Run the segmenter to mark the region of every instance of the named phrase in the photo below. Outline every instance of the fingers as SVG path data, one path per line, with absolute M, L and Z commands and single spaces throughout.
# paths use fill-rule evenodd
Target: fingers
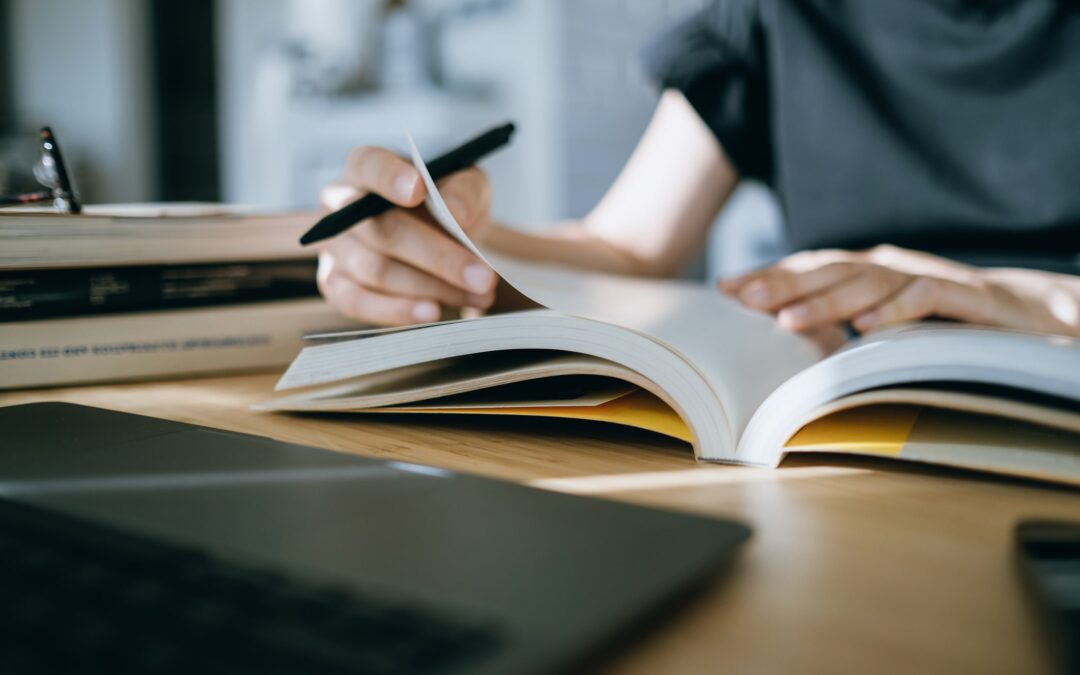
M 400 210 L 393 210 L 350 231 L 364 245 L 388 257 L 395 259 L 469 293 L 485 295 L 493 291 L 497 279 L 495 273 L 482 261 L 439 229 L 429 225 L 412 213 Z
M 823 250 L 805 251 L 793 254 L 768 267 L 734 277 L 722 280 L 717 284 L 721 291 L 729 295 L 735 296 L 750 283 L 763 280 L 768 281 L 782 274 L 804 273 L 836 263 L 860 262 L 859 254 L 837 249 L 825 249 Z
M 935 305 L 934 296 L 936 292 L 933 278 L 917 278 L 884 302 L 857 315 L 852 321 L 852 326 L 862 334 L 889 325 L 922 318 L 933 314 Z
M 808 338 L 817 345 L 824 356 L 832 353 L 844 346 L 847 342 L 848 338 L 846 332 L 838 325 L 832 324 L 817 327 L 803 333 Z
M 378 194 L 400 207 L 358 224 L 345 234 L 320 245 L 319 286 L 324 295 L 345 314 L 368 322 L 394 325 L 438 320 L 442 306 L 488 308 L 493 302 L 497 278 L 494 272 L 481 260 L 446 234 L 421 206 L 427 191 L 414 165 L 387 149 L 368 147 L 351 151 L 340 182 L 325 187 L 320 196 L 325 208 L 336 210 L 368 193 Z M 456 220 L 474 237 L 489 225 L 490 186 L 484 172 L 472 167 L 441 180 L 439 188 Z
M 995 314 L 989 306 L 993 301 L 992 294 L 977 286 L 933 277 L 917 277 L 897 293 L 878 305 L 859 314 L 852 321 L 854 327 L 860 332 L 869 332 L 891 325 L 933 317 L 939 317 L 974 323 L 988 323 Z
M 369 289 L 395 296 L 424 300 L 431 300 L 447 306 L 487 309 L 494 301 L 494 292 L 480 293 L 468 292 L 364 246 L 353 237 L 337 238 L 331 250 L 332 260 L 326 263 L 358 284 Z
M 865 252 L 813 251 L 796 254 L 766 269 L 721 282 L 719 287 L 749 307 L 774 313 L 782 325 L 795 331 L 807 333 L 849 321 L 860 332 L 868 332 L 889 325 L 934 317 L 984 324 L 1022 325 L 1029 320 L 1017 298 L 975 269 L 933 256 L 908 251 L 890 246 L 880 246 Z
M 354 186 L 338 182 L 326 186 L 320 192 L 320 202 L 325 211 L 336 211 L 361 197 L 363 193 L 358 188 Z
M 862 272 L 784 307 L 777 314 L 779 323 L 790 330 L 803 331 L 818 326 L 845 322 L 884 301 L 909 283 L 910 276 L 880 267 L 866 266 Z
M 412 164 L 389 150 L 375 147 L 364 147 L 351 151 L 347 160 L 341 183 L 356 189 L 361 193 L 373 192 L 400 206 L 415 207 L 423 202 L 426 192 L 418 172 Z
M 336 239 L 320 254 L 319 287 L 325 297 L 345 314 L 363 321 L 383 325 L 397 325 L 438 320 L 441 313 L 440 305 L 486 309 L 493 303 L 497 278 L 490 268 L 443 232 L 421 220 L 417 213 L 397 209 L 360 224 L 346 235 Z
M 752 275 L 739 285 L 729 285 L 738 299 L 746 306 L 764 311 L 776 311 L 800 299 L 837 285 L 858 273 L 859 267 L 855 263 L 839 261 L 802 271 L 778 265 Z
M 426 323 L 438 320 L 441 312 L 437 304 L 429 300 L 416 300 L 408 298 L 396 297 L 365 288 L 344 274 L 331 270 L 324 273 L 321 267 L 318 279 L 320 291 L 340 311 L 347 316 L 364 322 L 382 325 L 406 325 L 419 322 Z
M 418 172 L 412 164 L 388 150 L 374 147 L 365 147 L 350 151 L 342 177 L 338 182 L 325 186 L 320 193 L 320 202 L 325 209 L 335 211 L 369 193 L 375 193 L 400 206 L 414 207 L 423 202 L 426 192 Z

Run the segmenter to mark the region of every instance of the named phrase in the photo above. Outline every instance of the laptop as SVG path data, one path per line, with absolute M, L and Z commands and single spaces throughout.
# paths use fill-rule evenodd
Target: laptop
M 7 673 L 37 672 L 420 673 L 552 673 L 576 671 L 604 658 L 716 578 L 750 530 L 741 524 L 535 489 L 413 464 L 377 460 L 164 420 L 63 403 L 40 403 L 0 408 L 0 552 L 5 570 L 0 581 L 0 644 Z

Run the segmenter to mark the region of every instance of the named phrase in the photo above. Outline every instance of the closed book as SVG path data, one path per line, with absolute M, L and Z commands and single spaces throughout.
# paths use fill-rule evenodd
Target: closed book
M 209 308 L 20 322 L 0 324 L 0 389 L 218 374 L 278 368 L 288 363 L 300 349 L 306 334 L 353 325 L 320 299 L 304 299 Z
M 313 297 L 319 295 L 315 279 L 317 264 L 315 260 L 281 260 L 203 264 L 149 265 L 17 270 L 0 270 L 0 323 L 91 315 L 191 308 Z
M 0 210 L 0 269 L 91 267 L 118 265 L 225 262 L 303 258 L 312 259 L 316 253 L 299 245 L 299 238 L 320 216 L 316 213 L 268 213 L 248 208 L 208 204 L 88 205 L 81 214 L 60 214 L 50 210 L 13 208 Z

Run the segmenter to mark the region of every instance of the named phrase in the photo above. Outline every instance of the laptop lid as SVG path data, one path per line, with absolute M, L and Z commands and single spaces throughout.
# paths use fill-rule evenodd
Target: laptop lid
M 491 620 L 501 626 L 507 645 L 481 672 L 557 672 L 626 639 L 631 630 L 715 576 L 750 531 L 738 524 L 601 500 L 549 492 L 417 465 L 382 461 L 168 421 L 67 404 L 49 403 L 0 408 L 0 426 L 7 436 L 0 450 L 0 496 L 32 503 L 158 539 L 198 547 L 239 562 L 274 567 L 300 577 L 349 585 Z

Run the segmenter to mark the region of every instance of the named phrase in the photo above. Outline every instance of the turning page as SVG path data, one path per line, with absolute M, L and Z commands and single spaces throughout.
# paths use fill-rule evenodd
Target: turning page
M 409 138 L 413 161 L 427 186 L 429 210 L 447 232 L 489 264 L 510 285 L 537 304 L 558 312 L 616 325 L 644 334 L 667 347 L 693 366 L 712 388 L 735 441 L 760 403 L 784 381 L 822 358 L 813 343 L 778 326 L 771 317 L 747 310 L 714 289 L 699 283 L 647 280 L 531 264 L 503 256 L 471 240 L 447 208 L 414 142 Z

